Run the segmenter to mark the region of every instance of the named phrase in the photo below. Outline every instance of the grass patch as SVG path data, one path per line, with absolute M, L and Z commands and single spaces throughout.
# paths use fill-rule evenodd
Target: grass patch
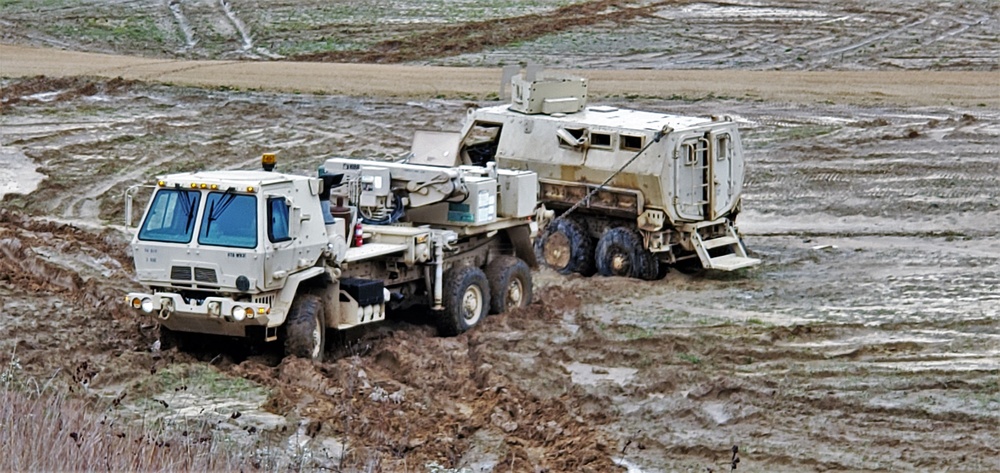
M 47 28 L 47 32 L 56 36 L 77 38 L 86 41 L 108 43 L 125 42 L 129 44 L 138 44 L 161 46 L 179 40 L 174 33 L 162 30 L 153 18 L 145 16 L 126 16 L 119 18 L 84 18 L 72 23 L 57 23 Z
M 130 396 L 150 397 L 163 393 L 186 391 L 193 391 L 213 397 L 237 399 L 266 396 L 267 390 L 243 378 L 235 378 L 224 375 L 209 365 L 199 364 L 177 364 L 156 372 L 152 376 L 133 385 L 130 389 Z
M 696 355 L 692 354 L 684 353 L 678 353 L 677 356 L 680 360 L 693 364 L 697 365 L 702 363 L 701 358 Z

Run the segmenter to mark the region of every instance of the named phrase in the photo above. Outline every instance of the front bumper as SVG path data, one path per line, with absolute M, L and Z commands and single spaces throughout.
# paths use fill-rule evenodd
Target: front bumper
M 238 301 L 225 297 L 209 297 L 188 303 L 179 293 L 150 293 L 132 292 L 126 296 L 125 302 L 139 312 L 158 317 L 160 324 L 172 330 L 219 335 L 244 336 L 247 326 L 270 326 L 274 321 L 269 304 Z

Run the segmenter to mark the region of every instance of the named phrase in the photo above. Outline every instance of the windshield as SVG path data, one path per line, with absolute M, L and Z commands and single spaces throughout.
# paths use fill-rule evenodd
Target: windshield
M 255 196 L 228 192 L 212 192 L 207 195 L 198 240 L 200 244 L 219 246 L 245 248 L 255 248 L 257 244 L 257 213 Z
M 187 243 L 191 241 L 195 218 L 201 195 L 199 191 L 176 189 L 160 189 L 155 195 L 138 235 L 139 240 L 179 243 Z

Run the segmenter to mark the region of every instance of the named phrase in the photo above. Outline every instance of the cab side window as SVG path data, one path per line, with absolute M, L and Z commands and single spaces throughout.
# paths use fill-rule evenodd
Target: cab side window
M 284 197 L 272 197 L 268 199 L 268 237 L 271 242 L 278 242 L 290 240 L 289 229 L 289 209 Z

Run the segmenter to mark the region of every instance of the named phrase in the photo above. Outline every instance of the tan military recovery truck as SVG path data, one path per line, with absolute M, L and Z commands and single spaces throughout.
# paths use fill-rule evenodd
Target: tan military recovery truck
M 182 341 L 190 333 L 243 337 L 254 341 L 281 342 L 287 355 L 318 359 L 323 357 L 327 329 L 344 329 L 385 319 L 387 311 L 421 305 L 433 309 L 443 335 L 455 335 L 471 328 L 490 312 L 497 313 L 528 304 L 532 296 L 531 218 L 536 207 L 537 179 L 535 173 L 474 166 L 455 169 L 331 157 L 320 167 L 320 178 L 263 171 L 216 171 L 173 174 L 159 177 L 131 244 L 137 277 L 147 290 L 128 294 L 125 301 L 139 312 L 152 315 L 161 326 L 161 344 Z M 127 194 L 126 214 L 130 217 L 135 188 Z M 273 156 L 265 155 L 265 170 L 273 166 Z
M 470 110 L 461 133 L 418 132 L 414 140 L 411 162 L 441 165 L 496 165 L 503 169 L 532 171 L 539 175 L 538 203 L 555 214 L 535 241 L 538 257 L 559 272 L 626 276 L 653 280 L 662 273 L 661 263 L 729 271 L 758 264 L 760 260 L 748 257 L 734 221 L 740 210 L 744 171 L 744 155 L 737 126 L 729 117 L 689 117 L 604 106 L 587 106 L 587 80 L 549 75 L 530 67 L 523 75 L 505 71 L 511 86 L 511 104 Z

